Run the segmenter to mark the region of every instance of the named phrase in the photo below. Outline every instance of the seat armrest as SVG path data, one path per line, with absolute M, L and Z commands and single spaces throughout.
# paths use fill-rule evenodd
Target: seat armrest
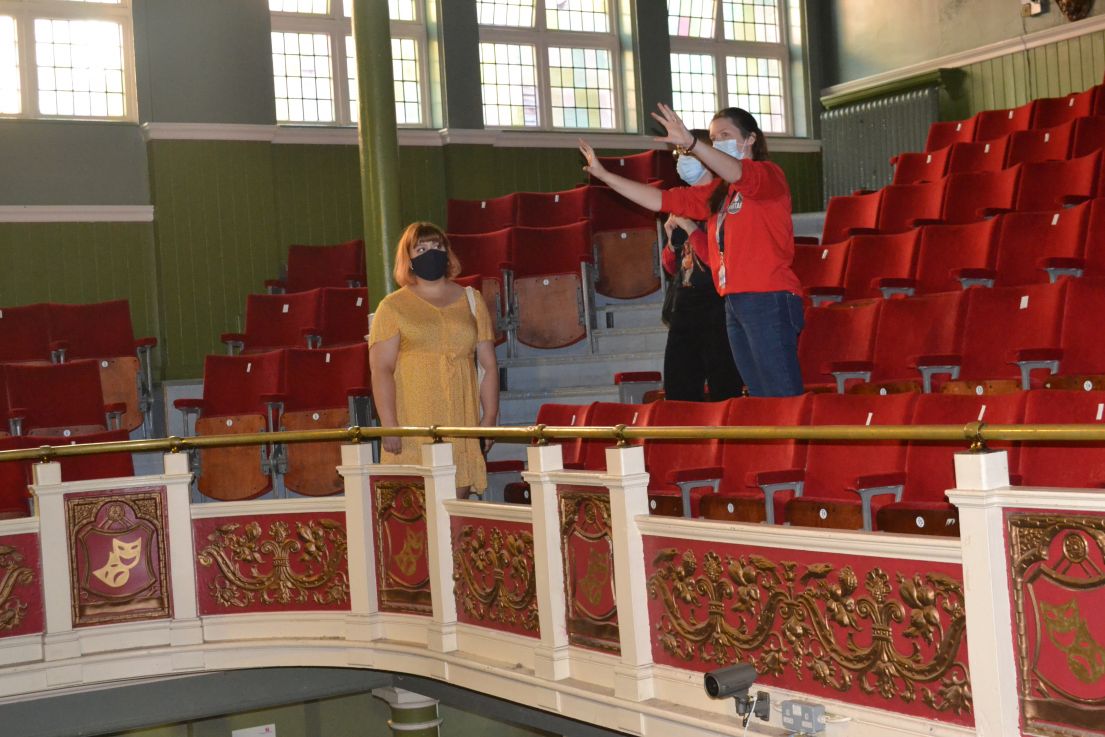
M 981 286 L 992 288 L 996 279 L 997 274 L 996 270 L 987 268 L 966 268 L 953 271 L 954 275 L 960 283 L 962 288 L 966 289 L 973 286 Z
M 877 228 L 867 227 L 853 227 L 847 229 L 846 233 L 849 237 L 861 235 L 879 235 L 883 232 Z
M 924 393 L 932 393 L 932 380 L 934 376 L 946 374 L 953 380 L 958 379 L 962 363 L 962 356 L 957 354 L 933 354 L 917 356 L 914 362 L 914 366 L 922 376 L 922 386 Z
M 120 429 L 122 417 L 126 411 L 127 407 L 125 402 L 117 402 L 115 403 L 108 403 L 104 405 L 104 411 L 106 420 L 105 424 L 108 430 L 115 430 Z
M 241 333 L 224 333 L 220 335 L 220 341 L 224 343 L 227 347 L 227 355 L 235 355 L 241 352 L 244 348 L 246 339 L 246 335 Z
M 722 478 L 724 469 L 721 467 L 703 467 L 701 468 L 691 468 L 677 469 L 670 472 L 667 479 L 668 483 L 678 484 L 684 482 L 701 481 L 705 481 Z
M 136 339 L 134 344 L 136 349 L 157 347 L 158 343 L 158 339 L 155 337 L 145 337 Z
M 979 208 L 975 213 L 987 219 L 1015 211 L 1011 208 L 995 207 Z
M 613 381 L 615 385 L 619 385 L 623 383 L 640 382 L 648 382 L 652 383 L 662 381 L 662 376 L 660 372 L 648 371 L 641 371 L 637 372 L 619 372 L 615 373 Z
M 884 277 L 876 280 L 876 284 L 881 292 L 883 297 L 887 299 L 897 295 L 912 296 L 916 293 L 917 280 L 912 278 L 898 278 Z
M 909 222 L 910 227 L 915 228 L 936 225 L 942 225 L 947 224 L 945 220 L 938 218 L 916 218 Z
M 309 349 L 320 348 L 322 340 L 321 331 L 316 327 L 304 327 L 306 328 L 301 328 L 300 333 L 305 340 L 306 346 Z
M 344 279 L 348 287 L 353 288 L 364 286 L 362 283 L 363 275 L 359 273 L 349 272 L 344 275 Z
M 775 517 L 774 498 L 776 494 L 785 491 L 792 491 L 795 497 L 802 496 L 804 488 L 804 469 L 791 469 L 782 471 L 756 473 L 756 481 L 764 495 L 765 515 L 765 521 L 769 524 L 775 524 Z
M 23 433 L 23 426 L 28 413 L 28 409 L 13 407 L 8 410 L 8 424 L 10 434 L 14 436 L 21 436 Z
M 865 188 L 859 188 L 852 191 L 852 196 L 861 196 L 875 193 L 878 190 L 874 190 Z
M 856 478 L 853 490 L 868 488 L 892 486 L 904 486 L 906 479 L 906 473 L 902 472 L 889 472 L 891 473 L 863 475 Z
M 1023 389 L 1028 390 L 1031 386 L 1031 372 L 1038 370 L 1046 370 L 1052 375 L 1058 373 L 1060 360 L 1062 359 L 1063 351 L 1057 348 L 1031 348 L 1016 351 L 1014 363 L 1021 369 L 1021 384 Z
M 804 469 L 784 469 L 786 470 L 766 471 L 753 474 L 753 481 L 755 485 L 760 486 L 768 484 L 782 484 L 793 483 L 795 484 L 804 482 L 805 473 Z
M 268 294 L 284 294 L 286 291 L 286 281 L 279 279 L 268 279 L 270 280 L 265 280 L 264 285 Z
M 1058 200 L 1059 204 L 1063 207 L 1073 207 L 1090 200 L 1093 198 L 1087 195 L 1071 194 L 1061 196 Z
M 1038 267 L 1047 273 L 1050 283 L 1054 283 L 1063 276 L 1082 277 L 1086 263 L 1084 258 L 1070 257 L 1049 257 L 1041 259 L 1037 262 Z
M 886 495 L 892 495 L 895 502 L 900 502 L 903 491 L 903 485 L 897 484 L 874 486 L 857 488 L 853 490 L 860 496 L 862 506 L 863 528 L 866 532 L 873 530 L 871 502 L 874 497 Z
M 66 359 L 66 354 L 69 348 L 69 341 L 58 340 L 49 342 L 50 358 L 51 363 L 58 364 L 65 363 Z
M 825 304 L 844 301 L 845 291 L 842 287 L 814 286 L 806 289 L 806 294 L 815 308 Z
M 794 244 L 811 245 L 819 245 L 820 241 L 818 237 L 812 236 L 794 236 Z
M 865 383 L 869 382 L 873 369 L 873 363 L 868 361 L 839 361 L 830 363 L 823 367 L 823 373 L 830 373 L 835 379 L 838 393 L 844 394 L 848 381 L 857 379 Z
M 361 386 L 359 387 L 353 387 L 347 388 L 347 396 L 352 397 L 372 397 L 372 390 L 371 386 Z

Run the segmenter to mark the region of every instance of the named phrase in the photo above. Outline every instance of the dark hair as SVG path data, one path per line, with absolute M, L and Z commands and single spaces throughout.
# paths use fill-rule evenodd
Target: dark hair
M 726 118 L 736 126 L 746 138 L 755 133 L 755 139 L 751 148 L 751 159 L 758 161 L 769 159 L 766 139 L 758 125 L 754 116 L 744 109 L 733 107 L 720 110 L 713 116 L 712 121 L 721 118 Z
M 708 130 L 699 128 L 689 130 L 693 137 L 700 143 L 708 145 L 712 145 Z M 674 157 L 678 160 L 679 157 L 683 155 L 684 151 L 680 146 L 672 152 Z
M 745 110 L 737 107 L 729 107 L 719 111 L 712 117 L 711 121 L 721 118 L 727 119 L 737 127 L 745 138 L 755 133 L 755 139 L 751 145 L 750 158 L 756 161 L 768 160 L 768 152 L 766 139 L 758 125 L 755 117 Z M 714 213 L 718 212 L 724 203 L 729 187 L 728 183 L 721 179 L 710 196 L 709 204 L 710 211 Z

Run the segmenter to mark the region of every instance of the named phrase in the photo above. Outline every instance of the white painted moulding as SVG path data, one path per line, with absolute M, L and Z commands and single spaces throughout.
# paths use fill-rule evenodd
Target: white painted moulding
M 154 207 L 147 205 L 126 206 L 68 205 L 17 205 L 13 206 L 0 206 L 0 223 L 89 223 L 154 222 Z

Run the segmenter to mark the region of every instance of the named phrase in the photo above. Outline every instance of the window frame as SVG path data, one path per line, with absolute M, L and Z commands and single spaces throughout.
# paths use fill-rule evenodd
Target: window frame
M 332 95 L 335 110 L 334 121 L 313 121 L 277 120 L 277 126 L 354 127 L 358 125 L 353 117 L 350 103 L 349 76 L 347 66 L 347 37 L 353 38 L 352 18 L 345 16 L 343 0 L 328 0 L 329 13 L 323 14 L 269 11 L 271 32 L 294 32 L 324 34 L 330 39 L 330 71 L 333 88 Z M 414 39 L 418 52 L 418 64 L 420 98 L 419 105 L 421 122 L 397 124 L 399 129 L 421 129 L 429 126 L 429 69 L 427 56 L 428 40 L 423 2 L 416 1 L 414 21 L 389 20 L 389 38 Z
M 782 136 L 793 136 L 795 131 L 795 103 L 792 91 L 791 56 L 790 47 L 791 5 L 799 0 L 777 0 L 777 20 L 779 28 L 779 42 L 741 41 L 726 39 L 724 33 L 724 19 L 723 0 L 712 0 L 715 13 L 714 22 L 714 34 L 712 38 L 683 37 L 669 34 L 670 54 L 697 54 L 710 56 L 714 60 L 715 88 L 719 109 L 730 106 L 730 94 L 726 59 L 739 57 L 773 59 L 779 63 L 782 83 L 782 96 L 785 108 L 783 112 L 784 131 L 766 131 L 767 135 Z
M 137 86 L 135 64 L 132 0 L 121 0 L 117 3 L 79 2 L 72 0 L 0 0 L 0 15 L 15 18 L 21 112 L 15 113 L 0 113 L 0 120 L 36 120 L 138 122 Z M 38 20 L 100 20 L 118 22 L 121 28 L 124 114 L 120 116 L 100 115 L 77 115 L 47 114 L 39 112 L 40 90 L 34 24 Z
M 557 132 L 601 132 L 607 130 L 617 133 L 625 133 L 628 114 L 621 69 L 622 47 L 619 34 L 620 15 L 617 11 L 618 0 L 606 0 L 609 29 L 605 32 L 595 32 L 548 29 L 545 0 L 535 0 L 535 19 L 533 28 L 478 24 L 479 34 L 478 43 L 529 45 L 535 48 L 538 122 L 537 126 L 491 126 L 484 122 L 485 130 Z M 552 124 L 551 81 L 549 51 L 551 47 L 575 49 L 598 49 L 606 51 L 610 56 L 611 93 L 613 101 L 614 126 L 610 129 L 596 128 L 557 127 Z M 480 96 L 481 120 L 483 117 L 483 82 L 480 78 Z

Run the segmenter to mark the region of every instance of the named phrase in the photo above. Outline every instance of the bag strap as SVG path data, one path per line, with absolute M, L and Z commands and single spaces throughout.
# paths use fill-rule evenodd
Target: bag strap
M 477 312 L 474 289 L 470 286 L 466 286 L 465 290 L 469 306 L 473 317 L 477 317 Z

